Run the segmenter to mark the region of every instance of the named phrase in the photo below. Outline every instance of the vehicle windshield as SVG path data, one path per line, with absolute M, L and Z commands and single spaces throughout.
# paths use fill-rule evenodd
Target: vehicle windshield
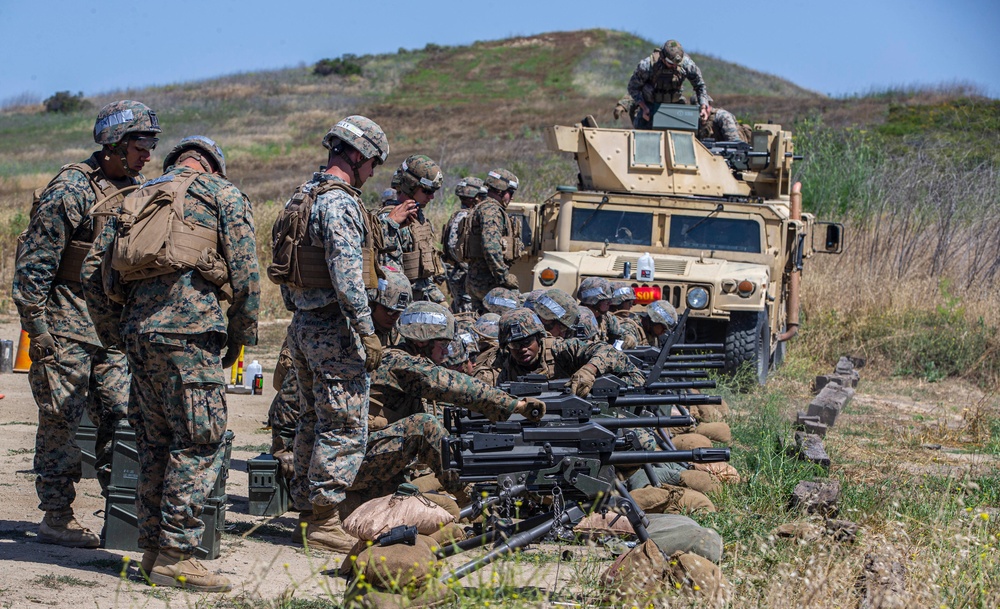
M 759 223 L 751 219 L 723 218 L 701 215 L 703 216 L 679 215 L 675 214 L 670 216 L 670 227 L 669 246 L 675 248 L 753 253 L 761 253 L 761 233 Z
M 584 241 L 625 245 L 643 245 L 648 246 L 652 244 L 653 214 L 644 212 L 625 211 L 614 209 L 578 209 L 573 212 L 571 231 L 571 240 L 576 241 Z

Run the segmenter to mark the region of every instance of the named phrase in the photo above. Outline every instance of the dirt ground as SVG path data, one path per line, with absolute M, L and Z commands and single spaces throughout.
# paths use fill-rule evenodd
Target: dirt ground
M 87 607 L 125 607 L 204 606 L 218 595 L 205 599 L 174 589 L 151 588 L 134 572 L 142 553 L 105 549 L 73 549 L 36 543 L 36 530 L 43 514 L 38 510 L 32 469 L 37 413 L 25 373 L 0 374 L 0 435 L 0 570 L 0 608 L 49 606 L 64 607 L 82 600 Z M 339 565 L 342 556 L 320 552 L 308 553 L 290 543 L 290 533 L 296 522 L 294 512 L 274 519 L 249 515 L 247 461 L 258 455 L 270 442 L 270 431 L 264 428 L 268 406 L 274 395 L 270 379 L 285 324 L 279 322 L 261 327 L 263 346 L 248 350 L 247 363 L 257 358 L 265 369 L 264 396 L 228 395 L 229 427 L 235 434 L 230 473 L 227 484 L 228 508 L 221 557 L 204 564 L 231 579 L 235 589 L 229 594 L 246 600 L 290 598 L 340 600 L 345 580 L 318 574 Z M 78 486 L 74 508 L 79 521 L 96 532 L 102 529 L 104 502 L 96 479 L 83 479 Z M 530 584 L 548 586 L 580 576 L 580 565 L 562 568 L 557 564 L 552 573 L 533 569 Z M 16 348 L 19 329 L 16 319 L 0 317 L 0 338 L 13 340 Z M 491 581 L 493 574 L 489 567 L 463 580 L 469 586 Z M 602 550 L 589 552 L 588 559 L 595 559 Z M 123 557 L 133 562 L 123 571 Z M 587 548 L 573 548 L 571 552 L 588 552 Z M 471 557 L 451 560 L 457 565 Z

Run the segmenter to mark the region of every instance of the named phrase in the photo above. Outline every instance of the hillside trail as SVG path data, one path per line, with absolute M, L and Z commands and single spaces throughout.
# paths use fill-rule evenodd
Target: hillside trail
M 212 601 L 180 590 L 149 587 L 135 572 L 141 553 L 106 549 L 72 549 L 38 543 L 35 536 L 42 513 L 38 511 L 32 469 L 37 413 L 25 373 L 0 374 L 0 393 L 7 394 L 0 405 L 0 572 L 5 573 L 0 584 L 0 607 L 68 606 L 79 601 L 90 607 L 123 607 L 212 606 Z M 228 509 L 220 559 L 204 561 L 208 568 L 228 576 L 234 585 L 232 595 L 246 601 L 297 598 L 304 599 L 325 598 L 339 603 L 345 582 L 319 573 L 340 564 L 340 556 L 321 552 L 309 553 L 290 544 L 289 535 L 296 522 L 294 513 L 271 519 L 249 515 L 246 461 L 269 449 L 270 433 L 263 424 L 274 392 L 270 378 L 283 330 L 280 323 L 262 329 L 263 345 L 248 351 L 247 360 L 260 359 L 265 371 L 264 395 L 228 395 L 229 427 L 235 434 L 230 473 L 227 484 Z M 576 546 L 564 549 L 572 560 L 540 565 L 535 561 L 499 564 L 468 576 L 462 583 L 467 586 L 497 585 L 491 569 L 504 570 L 504 580 L 548 590 L 570 590 L 576 582 L 589 580 L 611 563 L 606 549 Z M 101 530 L 104 502 L 96 479 L 83 479 L 77 487 L 76 514 L 83 524 L 96 531 Z M 897 410 L 901 415 L 932 414 L 936 406 L 894 396 L 880 396 L 861 391 L 855 403 L 884 410 Z M 15 318 L 0 318 L 0 338 L 18 339 L 19 328 Z M 469 557 L 455 557 L 450 561 L 458 565 Z M 123 558 L 132 562 L 123 569 Z

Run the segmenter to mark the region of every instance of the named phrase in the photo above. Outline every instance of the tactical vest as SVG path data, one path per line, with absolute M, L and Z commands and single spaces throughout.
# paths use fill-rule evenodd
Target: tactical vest
M 655 103 L 685 103 L 682 91 L 685 75 L 678 65 L 675 69 L 667 68 L 660 59 L 661 55 L 660 50 L 655 50 L 650 57 L 653 64 L 651 69 L 649 82 L 642 89 L 648 102 Z
M 346 184 L 335 180 L 324 180 L 307 192 L 300 186 L 277 218 L 272 229 L 272 262 L 267 269 L 268 276 L 274 283 L 299 288 L 313 288 L 332 289 L 333 285 L 326 259 L 323 243 L 314 243 L 308 229 L 312 206 L 319 196 L 334 189 L 339 189 L 355 199 L 358 193 Z M 365 234 L 362 245 L 362 275 L 366 289 L 377 289 L 377 280 L 383 274 L 376 264 L 375 250 L 383 247 L 381 230 L 373 231 L 372 227 L 376 222 L 368 211 L 359 203 Z
M 473 212 L 473 208 L 462 207 L 454 212 L 442 229 L 442 235 L 441 239 L 442 251 L 447 260 L 457 263 L 463 262 L 458 252 L 460 238 L 459 227 L 461 220 Z M 456 239 L 452 240 L 453 232 Z
M 443 272 L 433 244 L 434 240 L 430 222 L 426 220 L 420 223 L 419 218 L 408 226 L 413 240 L 414 251 L 402 253 L 403 270 L 406 277 L 412 281 L 422 279 L 431 278 Z
M 459 223 L 459 250 L 463 260 L 482 259 L 485 255 L 483 244 L 483 228 L 480 214 L 472 212 L 461 219 Z M 497 201 L 490 199 L 477 205 L 477 209 L 489 205 L 493 205 L 498 207 L 502 214 L 503 220 L 503 226 L 501 234 L 501 245 L 504 263 L 511 263 L 521 256 L 522 250 L 520 235 L 520 224 L 513 219 Z
M 401 404 L 399 400 L 390 403 L 383 391 L 382 385 L 372 384 L 369 394 L 369 404 L 368 413 L 369 433 L 377 431 L 410 415 L 415 414 L 413 406 L 421 403 L 421 397 L 409 395 L 409 400 Z M 398 349 L 388 348 L 383 356 L 387 355 L 393 350 L 409 356 L 406 352 Z
M 143 280 L 187 269 L 197 269 L 209 281 L 219 287 L 228 287 L 228 266 L 218 252 L 218 220 L 214 217 L 209 225 L 202 225 L 185 218 L 185 201 L 189 189 L 196 179 L 206 174 L 186 168 L 181 174 L 168 174 L 146 183 L 137 191 L 125 197 L 118 215 L 118 228 L 110 259 L 112 269 L 118 272 L 123 282 Z M 215 202 L 192 192 L 192 196 L 211 206 Z
M 93 168 L 87 161 L 64 165 L 48 185 L 67 170 L 78 170 L 86 176 L 96 198 L 96 203 L 87 213 L 83 221 L 91 220 L 91 227 L 89 237 L 71 240 L 64 251 L 55 276 L 64 281 L 79 283 L 84 261 L 96 236 L 100 234 L 106 222 L 107 213 L 96 213 L 117 208 L 127 192 L 138 186 L 132 185 L 119 189 L 105 177 L 99 166 Z M 49 185 L 34 190 L 29 218 L 34 218 L 42 195 Z M 15 258 L 19 258 L 23 244 L 27 237 L 27 229 L 18 236 Z

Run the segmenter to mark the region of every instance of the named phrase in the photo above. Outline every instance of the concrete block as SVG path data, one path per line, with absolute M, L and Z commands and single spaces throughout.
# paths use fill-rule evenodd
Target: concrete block
M 848 387 L 844 387 L 837 383 L 831 382 L 824 387 L 815 397 L 809 405 L 807 412 L 807 416 L 819 416 L 820 422 L 829 427 L 833 427 L 837 417 L 844 408 L 848 405 L 855 395 L 855 389 Z
M 832 479 L 817 479 L 812 481 L 806 480 L 800 481 L 793 491 L 789 504 L 790 509 L 800 508 L 807 513 L 817 513 L 829 518 L 835 517 L 837 513 L 840 494 L 840 485 L 838 480 Z

